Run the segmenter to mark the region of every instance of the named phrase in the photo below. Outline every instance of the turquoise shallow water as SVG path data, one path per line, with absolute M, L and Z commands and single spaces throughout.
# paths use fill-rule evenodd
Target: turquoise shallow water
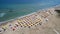
M 45 3 L 41 3 L 43 4 L 37 3 L 39 4 L 1 4 L 0 7 L 0 22 L 8 20 L 13 19 L 17 17 L 26 15 L 37 11 L 41 9 L 48 8 L 59 4 L 55 3 L 57 4 Z

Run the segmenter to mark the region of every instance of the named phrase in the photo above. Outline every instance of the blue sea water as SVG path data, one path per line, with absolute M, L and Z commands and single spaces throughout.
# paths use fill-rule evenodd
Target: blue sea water
M 60 4 L 60 1 L 58 0 L 0 0 L 0 22 L 8 20 L 13 19 L 17 17 L 26 15 L 37 11 L 41 9 L 52 7 Z

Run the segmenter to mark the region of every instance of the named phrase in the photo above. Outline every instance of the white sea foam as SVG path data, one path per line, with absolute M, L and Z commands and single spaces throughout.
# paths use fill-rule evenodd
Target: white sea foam
M 2 17 L 7 13 L 0 13 L 0 17 Z

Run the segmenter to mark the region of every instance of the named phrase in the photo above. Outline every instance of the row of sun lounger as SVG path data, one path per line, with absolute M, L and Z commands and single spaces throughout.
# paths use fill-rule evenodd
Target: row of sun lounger
M 38 12 L 34 14 L 27 16 L 17 20 L 17 21 L 20 25 L 21 26 L 26 26 L 24 27 L 36 25 L 42 22 L 43 22 L 44 19 L 42 18 L 46 18 L 50 15 L 51 15 L 52 10 L 51 12 L 50 10 L 48 11 L 43 12 L 43 11 L 39 13 Z
M 16 25 L 14 26 L 16 28 L 15 26 L 19 27 L 18 26 L 21 26 L 21 27 L 29 27 L 40 24 L 41 25 L 44 21 L 45 18 L 47 18 L 49 16 L 52 15 L 52 10 L 50 11 L 49 9 L 48 11 L 40 11 L 33 14 L 31 15 L 25 16 L 26 17 L 20 18 L 15 20 L 16 21 L 16 23 L 14 21 L 12 21 Z M 4 25 L 4 26 L 1 26 L 1 28 L 6 29 L 11 26 L 11 24 L 13 25 L 12 23 L 11 24 L 8 23 L 9 25 Z M 17 23 L 17 24 L 16 24 Z

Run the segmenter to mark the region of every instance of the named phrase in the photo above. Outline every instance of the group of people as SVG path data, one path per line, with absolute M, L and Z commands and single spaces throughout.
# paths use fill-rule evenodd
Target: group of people
M 23 19 L 18 19 L 18 23 L 22 26 L 29 27 L 30 25 L 30 27 L 37 24 L 40 20 L 41 22 L 41 18 L 36 16 L 39 16 L 34 14 L 32 15 L 31 15 L 21 18 Z
M 39 13 L 37 13 L 27 16 L 20 19 L 18 19 L 18 22 L 21 26 L 25 26 L 26 27 L 26 26 L 33 26 L 33 25 L 36 25 L 39 24 L 41 22 L 41 20 L 44 20 L 42 18 L 44 18 L 44 19 L 46 18 L 46 21 L 48 21 L 47 17 L 51 14 L 53 14 L 51 13 L 52 11 L 49 10 L 48 11 L 45 11 L 45 12 L 43 11 Z M 41 18 L 41 17 L 43 17 Z
M 19 24 L 17 23 L 16 23 L 13 25 L 12 23 L 8 23 L 8 24 L 0 26 L 0 33 L 2 33 L 6 31 L 8 30 L 6 29 L 10 29 L 14 31 L 18 28 Z
M 52 11 L 49 10 L 45 12 L 43 11 L 38 13 L 38 12 L 35 14 L 29 15 L 24 17 L 20 19 L 16 19 L 15 22 L 16 20 L 16 24 L 13 20 L 14 24 L 14 26 L 12 23 L 6 26 L 6 28 L 4 28 L 5 26 L 0 28 L 0 33 L 7 30 L 5 29 L 9 27 L 10 27 L 10 30 L 11 28 L 14 32 L 16 29 L 17 28 L 20 26 L 23 27 L 29 27 L 30 29 L 31 26 L 40 24 L 41 26 L 41 22 L 43 19 L 41 18 L 47 18 L 50 14 L 53 15 Z M 48 21 L 48 19 L 45 20 Z

